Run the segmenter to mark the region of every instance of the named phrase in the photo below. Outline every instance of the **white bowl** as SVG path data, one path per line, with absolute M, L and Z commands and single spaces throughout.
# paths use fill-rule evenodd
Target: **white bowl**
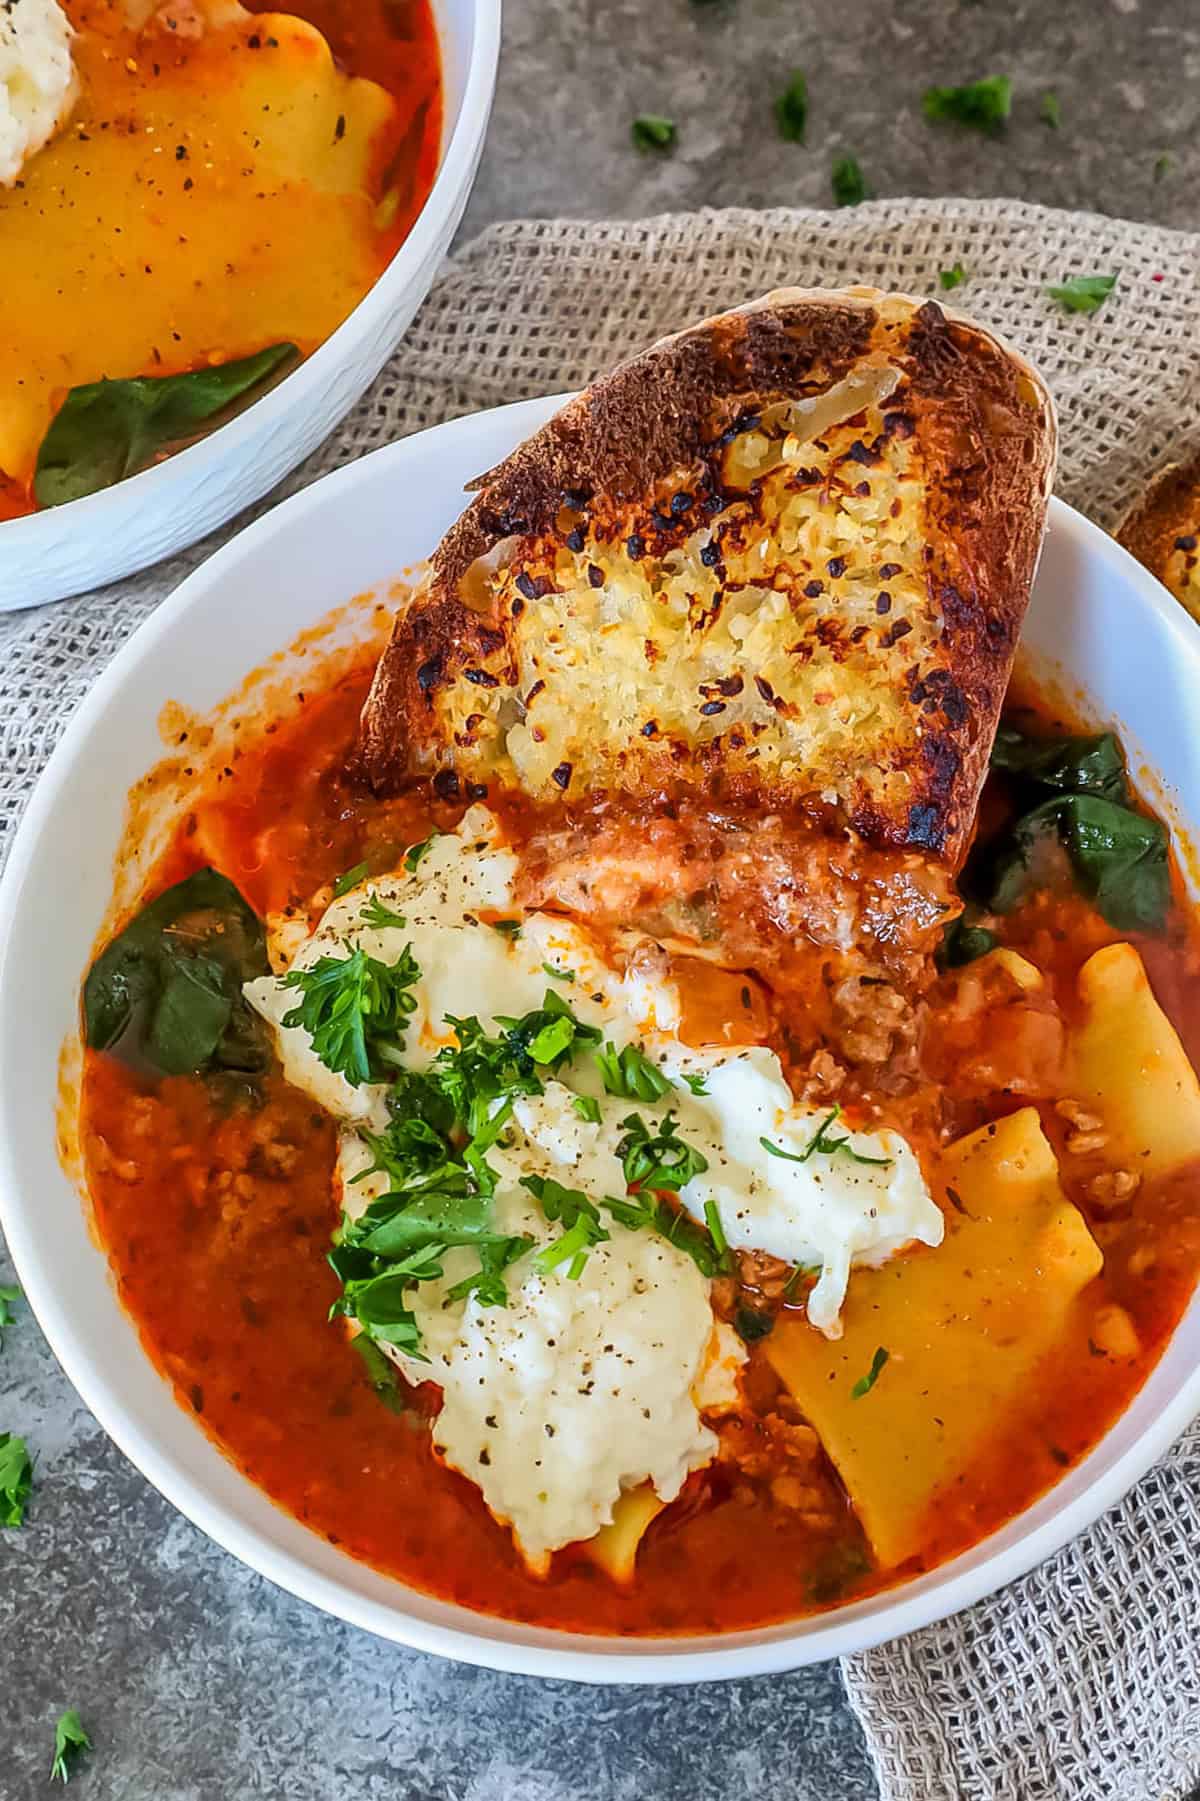
M 480 159 L 495 88 L 500 38 L 501 0 L 432 0 L 443 76 L 443 127 L 438 174 L 415 225 L 379 279 L 335 332 L 277 386 L 223 427 L 165 461 L 94 495 L 0 524 L 0 612 L 65 598 L 140 569 L 194 542 L 264 495 L 327 437 L 380 372 L 428 292 L 462 216 Z
M 274 1506 L 211 1443 L 149 1362 L 117 1300 L 104 1255 L 90 1239 L 78 1194 L 55 1155 L 55 1109 L 60 1046 L 77 1030 L 79 982 L 107 907 L 128 789 L 163 753 L 156 720 L 168 696 L 204 713 L 238 687 L 243 677 L 352 594 L 386 583 L 429 551 L 461 508 L 463 482 L 493 465 L 559 403 L 541 399 L 450 423 L 377 452 L 299 493 L 226 545 L 150 617 L 95 685 L 69 727 L 34 795 L 0 887 L 0 1215 L 22 1283 L 46 1335 L 79 1393 L 117 1443 L 155 1485 L 210 1536 L 274 1582 L 334 1614 L 392 1640 L 499 1669 L 596 1681 L 691 1681 L 776 1671 L 860 1649 L 954 1612 L 1024 1572 L 1080 1531 L 1126 1491 L 1200 1408 L 1200 1299 L 1193 1304 L 1139 1397 L 1095 1451 L 1022 1516 L 962 1556 L 914 1582 L 817 1618 L 721 1637 L 645 1640 L 582 1637 L 497 1621 L 427 1597 L 354 1561 Z M 1151 578 L 1103 532 L 1056 502 L 1024 640 L 1038 661 L 1121 732 L 1134 766 L 1158 772 L 1157 804 L 1182 828 L 1200 827 L 1200 633 Z

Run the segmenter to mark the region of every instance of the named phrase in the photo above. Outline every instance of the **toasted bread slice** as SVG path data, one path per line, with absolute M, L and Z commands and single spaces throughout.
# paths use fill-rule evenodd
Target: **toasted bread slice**
M 1117 531 L 1118 540 L 1164 584 L 1194 618 L 1200 621 L 1200 452 L 1185 461 L 1163 470 Z
M 852 828 L 872 847 L 918 847 L 952 869 L 964 854 L 1043 533 L 1057 440 L 1051 400 L 1035 372 L 987 331 L 932 304 L 861 288 L 840 292 L 785 290 L 665 339 L 584 391 L 487 477 L 397 621 L 363 714 L 359 754 L 370 780 L 382 790 L 424 771 L 445 800 L 514 788 L 550 810 L 605 795 L 761 817 L 769 812 Z

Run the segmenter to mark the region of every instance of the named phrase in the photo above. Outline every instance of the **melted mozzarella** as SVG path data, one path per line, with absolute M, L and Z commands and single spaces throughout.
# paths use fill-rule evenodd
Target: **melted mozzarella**
M 583 1054 L 547 1083 L 542 1094 L 516 1098 L 510 1126 L 488 1159 L 499 1177 L 494 1206 L 499 1231 L 529 1234 L 535 1244 L 507 1271 L 508 1307 L 482 1309 L 474 1297 L 445 1306 L 446 1290 L 478 1265 L 470 1251 L 447 1252 L 442 1282 L 414 1286 L 410 1299 L 431 1364 L 395 1355 L 411 1381 L 437 1380 L 445 1396 L 434 1434 L 444 1459 L 473 1480 L 536 1568 L 560 1545 L 588 1537 L 609 1521 L 621 1491 L 649 1481 L 666 1501 L 716 1449 L 701 1412 L 736 1404 L 742 1344 L 712 1316 L 709 1284 L 689 1259 L 652 1230 L 632 1231 L 601 1210 L 610 1238 L 592 1249 L 581 1277 L 537 1270 L 536 1252 L 559 1235 L 521 1185 L 524 1174 L 552 1175 L 598 1202 L 626 1193 L 618 1147 L 631 1109 L 652 1125 L 670 1107 L 680 1136 L 709 1162 L 679 1198 L 699 1221 L 715 1203 L 728 1243 L 821 1269 L 808 1303 L 811 1322 L 833 1337 L 853 1264 L 878 1264 L 911 1240 L 939 1243 L 944 1225 L 909 1145 L 894 1132 L 850 1132 L 847 1147 L 873 1163 L 857 1162 L 845 1152 L 805 1154 L 828 1111 L 796 1106 L 774 1053 L 762 1048 L 692 1051 L 676 1036 L 680 1003 L 673 985 L 639 967 L 622 976 L 580 925 L 549 913 L 523 916 L 519 937 L 495 932 L 479 915 L 512 917 L 516 863 L 486 809 L 473 808 L 455 833 L 438 837 L 416 870 L 365 883 L 333 904 L 293 958 L 298 969 L 359 944 L 372 956 L 393 964 L 408 946 L 419 970 L 403 1061 L 419 1070 L 456 1039 L 446 1017 L 520 1015 L 540 1006 L 550 985 L 618 1047 L 637 1042 L 675 1084 L 665 1100 L 650 1104 L 606 1097 L 593 1057 Z M 344 1122 L 342 1161 L 347 1211 L 358 1212 L 387 1184 L 382 1175 L 356 1181 L 371 1161 L 355 1128 L 386 1124 L 383 1086 L 355 1087 L 319 1064 L 305 1030 L 280 1023 L 298 997 L 274 975 L 248 985 L 247 997 L 274 1024 L 286 1075 Z M 365 927 L 360 918 L 371 893 L 404 916 L 405 926 Z M 578 1092 L 598 1099 L 600 1121 L 583 1120 L 572 1105 Z M 553 984 L 545 965 L 575 975 L 571 983 Z M 701 1077 L 705 1093 L 693 1093 L 684 1076 Z
M 72 28 L 58 0 L 8 0 L 0 5 L 0 186 L 11 186 L 18 179 L 26 161 L 49 141 L 73 103 L 77 88 L 71 53 Z

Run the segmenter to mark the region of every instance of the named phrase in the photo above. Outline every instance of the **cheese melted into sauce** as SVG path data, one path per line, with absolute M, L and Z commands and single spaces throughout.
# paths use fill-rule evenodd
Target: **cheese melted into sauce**
M 775 1055 L 764 1048 L 693 1050 L 677 1037 L 680 1001 L 673 984 L 638 969 L 620 972 L 580 924 L 548 913 L 524 915 L 518 937 L 494 931 L 486 917 L 512 918 L 516 861 L 487 810 L 473 807 L 456 832 L 437 838 L 415 871 L 366 882 L 329 906 L 316 932 L 302 937 L 293 923 L 274 922 L 273 964 L 304 968 L 360 944 L 369 955 L 393 964 L 408 945 L 420 970 L 403 1061 L 419 1070 L 456 1039 L 446 1016 L 520 1015 L 542 1005 L 553 967 L 575 978 L 556 987 L 580 1020 L 599 1027 L 617 1048 L 636 1043 L 675 1085 L 662 1102 L 644 1103 L 606 1097 L 595 1060 L 586 1052 L 514 1107 L 512 1128 L 488 1157 L 499 1178 L 494 1203 L 497 1230 L 530 1235 L 535 1244 L 507 1272 L 509 1306 L 483 1309 L 474 1297 L 444 1306 L 446 1291 L 474 1266 L 470 1252 L 447 1252 L 442 1281 L 415 1286 L 410 1298 L 431 1363 L 396 1357 L 411 1381 L 437 1380 L 445 1396 L 434 1439 L 445 1460 L 477 1483 L 495 1516 L 508 1523 L 530 1566 L 544 1568 L 554 1548 L 591 1536 L 609 1520 L 621 1491 L 648 1481 L 666 1502 L 717 1450 L 701 1413 L 736 1403 L 741 1343 L 713 1317 L 709 1284 L 689 1258 L 653 1231 L 632 1231 L 605 1214 L 610 1239 L 592 1248 L 579 1279 L 537 1269 L 536 1253 L 558 1236 L 521 1185 L 523 1175 L 550 1176 L 596 1200 L 626 1193 L 618 1146 L 631 1106 L 651 1124 L 671 1109 L 681 1138 L 705 1155 L 709 1168 L 685 1185 L 680 1201 L 701 1224 L 714 1203 L 729 1243 L 821 1269 L 808 1303 L 811 1322 L 833 1337 L 852 1265 L 877 1265 L 908 1242 L 940 1243 L 944 1223 L 909 1146 L 895 1132 L 850 1132 L 847 1147 L 874 1163 L 808 1149 L 828 1112 L 796 1106 Z M 297 998 L 276 976 L 248 985 L 248 998 L 274 1026 L 286 1077 L 343 1122 L 341 1166 L 348 1212 L 358 1213 L 388 1185 L 382 1174 L 357 1181 L 372 1160 L 356 1128 L 387 1125 L 383 1085 L 354 1086 L 318 1062 L 305 1029 L 281 1025 Z M 359 917 L 371 893 L 405 917 L 405 927 L 364 928 Z M 578 1093 L 598 1100 L 600 1122 L 581 1119 L 572 1105 Z M 699 1078 L 704 1092 L 694 1094 L 683 1077 Z

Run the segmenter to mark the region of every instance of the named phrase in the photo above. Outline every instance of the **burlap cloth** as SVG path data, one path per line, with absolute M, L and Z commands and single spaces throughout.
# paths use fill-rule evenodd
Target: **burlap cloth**
M 448 417 L 578 385 L 666 331 L 776 286 L 865 283 L 936 295 L 939 271 L 961 262 L 969 277 L 952 300 L 1008 337 L 1039 366 L 1056 394 L 1063 433 L 1058 493 L 1110 527 L 1153 472 L 1188 439 L 1200 445 L 1200 236 L 1011 203 L 887 201 L 835 213 L 735 211 L 602 224 L 523 222 L 491 228 L 450 262 L 387 371 L 334 437 L 288 483 L 283 493 L 393 439 Z M 989 1602 L 900 1642 L 845 1661 L 844 1676 L 888 1801 L 1174 1801 L 1200 1778 L 1200 1428 L 1194 1427 L 1130 1497 L 1073 1546 Z M 98 594 L 0 621 L 0 829 L 4 842 L 69 713 L 128 634 L 217 542 L 216 536 L 189 553 Z M 1116 273 L 1116 291 L 1096 316 L 1071 316 L 1045 297 L 1044 287 L 1070 273 Z

